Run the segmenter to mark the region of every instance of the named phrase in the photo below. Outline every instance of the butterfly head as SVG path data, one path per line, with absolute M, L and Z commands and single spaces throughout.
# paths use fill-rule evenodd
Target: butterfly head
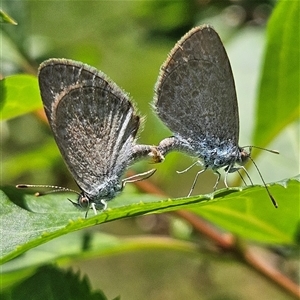
M 251 149 L 250 147 L 250 151 L 246 151 L 245 148 L 243 148 L 239 147 L 240 155 L 240 165 L 245 165 L 248 160 L 249 160 L 251 153 Z

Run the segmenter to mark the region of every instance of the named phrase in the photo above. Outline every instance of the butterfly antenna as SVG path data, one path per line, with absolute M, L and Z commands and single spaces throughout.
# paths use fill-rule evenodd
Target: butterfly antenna
M 41 193 L 39 192 L 35 193 L 35 196 L 41 196 L 47 194 L 59 192 L 72 192 L 77 194 L 80 195 L 80 193 L 74 190 L 67 188 L 58 186 L 48 185 L 41 185 L 23 184 L 19 184 L 15 186 L 17 187 L 16 188 L 22 189 L 29 188 L 48 188 L 53 189 L 50 191 Z
M 242 148 L 248 148 L 250 149 L 250 153 L 252 148 L 263 150 L 274 154 L 279 154 L 281 153 L 277 150 L 268 149 L 256 146 L 245 146 Z
M 250 155 L 249 157 L 250 159 L 253 163 L 258 172 L 259 175 L 265 187 L 270 199 L 271 199 L 272 202 L 275 208 L 278 208 L 278 205 L 276 201 L 272 195 L 271 194 L 267 186 L 257 165 L 251 157 Z M 263 149 L 265 150 L 266 150 L 268 149 Z M 272 152 L 271 149 L 270 152 Z M 264 148 L 260 148 L 262 149 Z

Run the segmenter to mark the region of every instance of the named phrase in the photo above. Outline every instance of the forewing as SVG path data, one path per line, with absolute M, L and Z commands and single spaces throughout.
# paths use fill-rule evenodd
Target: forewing
M 94 86 L 111 89 L 112 87 L 116 87 L 119 93 L 122 93 L 121 89 L 109 80 L 105 74 L 92 67 L 82 63 L 71 60 L 63 59 L 49 59 L 40 65 L 38 77 L 41 94 L 44 105 L 45 111 L 50 122 L 53 113 L 59 100 L 59 95 L 67 89 L 73 86 L 83 86 L 87 83 Z
M 239 126 L 238 109 L 235 87 L 232 72 L 228 58 L 222 43 L 217 33 L 209 26 L 195 27 L 185 35 L 175 46 L 170 53 L 166 62 L 162 65 L 159 77 L 155 87 L 156 94 L 154 104 L 155 109 L 160 118 L 170 129 L 174 133 L 186 139 L 191 139 L 195 141 L 200 141 L 206 138 L 211 139 L 211 138 L 226 142 L 230 140 L 233 144 L 238 145 Z
M 41 93 L 46 113 L 58 146 L 71 173 L 76 181 L 85 192 L 94 193 L 98 186 L 111 179 L 121 177 L 129 163 L 136 133 L 139 127 L 139 118 L 135 113 L 128 96 L 102 73 L 86 65 L 64 60 L 51 60 L 48 64 L 44 63 L 40 69 L 39 78 Z

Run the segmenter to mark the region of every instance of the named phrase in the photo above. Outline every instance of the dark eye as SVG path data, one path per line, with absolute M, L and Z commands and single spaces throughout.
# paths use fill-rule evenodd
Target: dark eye
M 87 208 L 89 205 L 89 200 L 86 196 L 80 195 L 78 199 L 78 205 L 83 208 Z
M 250 152 L 249 154 L 246 150 L 242 149 L 241 154 L 241 160 L 243 164 L 247 162 L 249 158 L 250 154 Z

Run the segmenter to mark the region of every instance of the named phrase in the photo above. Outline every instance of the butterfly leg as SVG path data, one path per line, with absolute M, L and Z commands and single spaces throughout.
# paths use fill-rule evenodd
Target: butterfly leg
M 103 199 L 100 201 L 103 206 L 102 212 L 103 210 L 104 212 L 107 208 L 107 204 L 106 200 Z
M 191 165 L 185 169 L 181 171 L 176 171 L 176 173 L 180 174 L 184 173 L 188 171 L 199 162 L 197 161 L 195 162 Z
M 241 169 L 243 169 L 251 184 L 252 186 L 253 184 L 253 183 L 250 176 L 248 172 L 244 166 L 239 166 L 235 167 L 228 167 L 225 169 L 226 173 L 225 179 L 226 181 L 227 175 L 228 173 L 232 173 L 237 171 L 242 179 L 242 181 L 243 181 L 245 185 L 247 185 L 240 172 L 238 171 Z
M 122 187 L 123 187 L 128 183 L 133 183 L 139 181 L 144 180 L 152 176 L 156 171 L 156 169 L 151 169 L 151 170 L 141 173 L 134 175 L 133 175 L 122 180 Z
M 93 201 L 90 205 L 89 207 L 88 205 L 85 215 L 85 219 L 86 219 L 88 215 L 89 209 L 92 209 L 95 215 L 97 215 L 97 212 L 96 207 L 94 202 Z M 70 200 L 72 203 L 78 205 L 78 204 L 73 202 L 73 201 Z
M 220 180 L 221 176 L 221 175 L 217 169 L 214 173 L 217 174 L 217 179 L 215 184 L 213 188 L 214 192 L 216 190 Z M 225 178 L 224 182 L 226 187 L 228 188 L 228 186 L 226 180 L 226 176 L 225 174 Z
M 253 184 L 252 180 L 248 172 L 244 166 L 239 167 L 243 169 L 251 184 L 252 186 Z
M 192 193 L 193 191 L 197 181 L 200 174 L 206 171 L 206 168 L 202 170 L 197 173 L 194 180 L 191 188 L 188 194 L 188 198 Z

